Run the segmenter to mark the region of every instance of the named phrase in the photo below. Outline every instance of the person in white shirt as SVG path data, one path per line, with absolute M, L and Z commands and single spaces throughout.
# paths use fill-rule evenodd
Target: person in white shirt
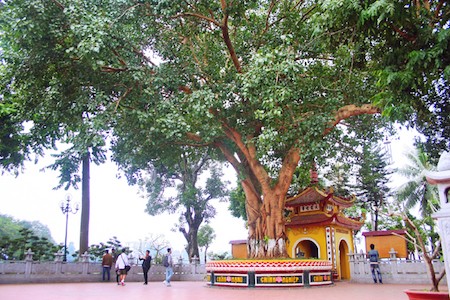
M 122 253 L 117 257 L 115 265 L 116 270 L 119 270 L 120 274 L 120 283 L 117 284 L 124 286 L 125 284 L 124 282 L 127 275 L 126 265 L 127 266 L 129 266 L 128 258 L 126 252 L 125 254 L 125 250 L 122 250 Z

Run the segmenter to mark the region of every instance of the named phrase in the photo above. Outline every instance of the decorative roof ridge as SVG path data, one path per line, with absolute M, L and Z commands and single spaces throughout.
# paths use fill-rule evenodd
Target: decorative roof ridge
M 306 194 L 311 191 L 315 192 L 325 198 L 329 196 L 328 194 L 327 194 L 316 186 L 310 186 L 306 188 L 298 194 L 286 199 L 286 203 L 289 202 L 293 201 L 299 198 L 300 198 Z

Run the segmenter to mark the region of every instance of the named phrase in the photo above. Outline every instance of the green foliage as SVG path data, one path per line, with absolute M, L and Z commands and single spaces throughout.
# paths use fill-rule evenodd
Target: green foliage
M 60 250 L 60 246 L 54 244 L 52 240 L 48 238 L 49 234 L 48 228 L 37 222 L 17 221 L 7 216 L 0 216 L 1 229 L 0 230 L 0 259 L 19 260 L 24 260 L 27 249 L 31 249 L 34 254 L 33 257 L 34 260 L 50 260 L 54 259 L 54 254 Z M 35 227 L 37 231 L 35 233 Z
M 210 225 L 206 224 L 201 227 L 200 228 L 198 234 L 198 243 L 199 247 L 205 247 L 207 251 L 207 249 L 211 244 L 216 237 L 214 230 Z
M 229 202 L 229 206 L 228 208 L 233 216 L 238 218 L 242 218 L 243 220 L 247 221 L 247 217 L 245 203 L 245 195 L 243 190 L 241 184 L 238 184 L 237 187 L 230 192 Z
M 27 156 L 28 148 L 25 146 L 27 138 L 20 134 L 24 127 L 19 123 L 14 121 L 14 115 L 16 111 L 12 105 L 0 101 L 0 166 L 3 170 L 10 171 L 16 170 L 20 167 Z
M 388 171 L 386 154 L 379 147 L 363 147 L 362 153 L 360 159 L 358 160 L 359 166 L 358 175 L 356 178 L 356 184 L 355 188 L 357 192 L 356 194 L 359 205 L 373 214 L 374 230 L 378 230 L 378 223 L 379 213 L 390 195 L 390 190 L 387 184 L 389 181 L 389 176 L 392 172 Z
M 334 193 L 335 195 L 343 197 L 349 197 L 351 193 L 350 192 L 350 174 L 351 166 L 348 164 L 344 164 L 340 162 L 336 162 L 324 176 L 327 178 L 330 183 L 329 186 L 333 187 Z
M 125 170 L 130 182 L 139 184 L 143 189 L 148 200 L 145 211 L 152 215 L 156 215 L 162 212 L 180 213 L 180 221 L 177 225 L 178 230 L 182 233 L 188 244 L 188 257 L 199 256 L 197 241 L 197 233 L 201 224 L 208 221 L 215 216 L 216 211 L 212 202 L 216 200 L 223 201 L 228 193 L 227 186 L 228 182 L 223 179 L 223 174 L 218 164 L 212 160 L 213 153 L 211 151 L 184 147 L 173 148 L 168 152 L 160 152 L 158 157 L 146 142 L 141 143 L 137 140 L 129 143 L 119 139 L 114 147 L 117 151 L 116 159 Z M 144 149 L 139 154 L 129 157 L 124 151 L 130 147 L 135 150 Z M 199 181 L 200 175 L 205 181 Z M 147 168 L 151 172 L 144 172 Z
M 216 253 L 209 252 L 208 254 L 212 261 L 213 260 L 223 260 L 232 259 L 232 258 L 228 252 Z
M 13 239 L 19 237 L 19 230 L 23 228 L 23 226 L 21 225 L 11 217 L 4 215 L 0 215 L 0 239 L 7 238 Z
M 110 250 L 110 254 L 111 253 L 111 249 L 115 249 L 116 253 L 122 253 L 123 250 L 125 250 L 125 253 L 129 254 L 131 252 L 129 248 L 130 247 L 123 247 L 120 241 L 115 236 L 111 238 L 106 242 L 101 242 L 98 244 L 93 244 L 89 246 L 88 251 L 90 260 L 95 261 L 101 261 L 103 254 L 104 256 L 105 250 Z M 79 251 L 77 251 L 72 255 L 75 257 L 79 257 Z
M 425 176 L 425 171 L 435 170 L 435 168 L 429 161 L 428 154 L 419 149 L 414 150 L 416 151 L 405 153 L 407 162 L 405 166 L 397 170 L 398 174 L 405 177 L 408 180 L 397 189 L 396 197 L 399 202 L 403 203 L 407 210 L 411 209 L 417 205 L 419 205 L 419 210 L 424 218 L 431 215 L 434 212 L 438 210 L 440 206 L 437 187 L 428 183 Z
M 443 80 L 439 80 L 426 96 L 425 94 L 421 99 L 424 107 L 429 107 L 428 114 L 425 114 L 418 109 L 414 124 L 416 129 L 423 135 L 425 140 L 417 140 L 418 147 L 422 148 L 424 152 L 428 154 L 430 163 L 435 164 L 436 166 L 442 152 L 450 149 L 450 114 L 447 112 L 450 111 L 450 86 L 448 81 Z

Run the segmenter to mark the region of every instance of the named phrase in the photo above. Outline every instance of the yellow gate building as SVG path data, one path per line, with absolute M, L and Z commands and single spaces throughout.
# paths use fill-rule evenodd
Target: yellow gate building
M 297 258 L 328 260 L 332 263 L 336 279 L 350 279 L 350 266 L 347 254 L 354 249 L 353 232 L 362 228 L 363 222 L 360 218 L 354 219 L 346 217 L 343 213 L 343 209 L 353 206 L 355 198 L 346 198 L 335 196 L 332 188 L 327 191 L 322 190 L 315 186 L 310 186 L 297 195 L 287 199 L 285 206 L 288 213 L 286 220 L 287 244 L 287 250 L 290 257 Z

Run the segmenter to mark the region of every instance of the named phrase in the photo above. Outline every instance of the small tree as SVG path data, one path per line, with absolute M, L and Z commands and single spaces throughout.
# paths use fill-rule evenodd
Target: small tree
M 34 253 L 33 259 L 38 260 L 50 260 L 54 258 L 54 254 L 59 250 L 59 246 L 58 246 L 51 242 L 45 237 L 39 237 L 34 234 L 32 230 L 25 228 L 21 228 L 19 231 L 19 236 L 15 238 L 4 237 L 0 242 L 0 257 L 5 258 L 11 259 L 22 260 L 25 258 L 25 253 L 28 249 L 32 249 Z
M 206 224 L 199 229 L 198 236 L 198 245 L 205 248 L 204 255 L 204 260 L 206 264 L 207 258 L 207 251 L 213 240 L 215 239 L 216 235 L 214 232 L 214 230 L 210 225 Z
M 432 286 L 430 291 L 439 291 L 439 284 L 445 275 L 445 268 L 443 271 L 438 277 L 433 264 L 433 260 L 437 258 L 441 255 L 441 242 L 439 236 L 433 245 L 430 235 L 433 234 L 434 230 L 430 230 L 429 226 L 425 225 L 431 220 L 434 226 L 434 219 L 426 220 L 425 219 L 419 220 L 412 218 L 410 214 L 404 209 L 399 213 L 406 225 L 411 231 L 413 235 L 409 234 L 410 237 L 405 238 L 408 242 L 414 245 L 414 247 L 419 248 L 422 256 L 427 266 L 427 271 L 430 277 L 431 282 Z M 420 227 L 425 227 L 421 231 Z M 428 250 L 431 248 L 431 251 Z
M 94 261 L 102 260 L 101 259 L 102 257 L 106 249 L 114 249 L 118 252 L 116 253 L 121 253 L 123 249 L 128 254 L 130 251 L 129 247 L 123 247 L 121 243 L 117 238 L 116 236 L 111 237 L 106 243 L 101 242 L 98 244 L 93 244 L 89 247 L 87 251 L 89 254 L 89 258 Z M 80 251 L 76 251 L 73 255 L 74 257 L 78 257 Z
M 364 146 L 360 157 L 358 160 L 360 166 L 358 172 L 356 187 L 358 199 L 362 208 L 366 209 L 372 214 L 372 230 L 376 231 L 378 230 L 379 216 L 379 212 L 383 207 L 386 199 L 389 194 L 389 188 L 387 185 L 390 173 L 387 169 L 386 157 L 379 147 Z
M 149 246 L 150 250 L 154 252 L 155 254 L 153 258 L 155 263 L 160 263 L 162 262 L 162 258 L 164 254 L 163 249 L 165 249 L 169 247 L 170 243 L 165 239 L 164 235 L 155 235 L 151 234 L 147 241 L 148 241 Z

